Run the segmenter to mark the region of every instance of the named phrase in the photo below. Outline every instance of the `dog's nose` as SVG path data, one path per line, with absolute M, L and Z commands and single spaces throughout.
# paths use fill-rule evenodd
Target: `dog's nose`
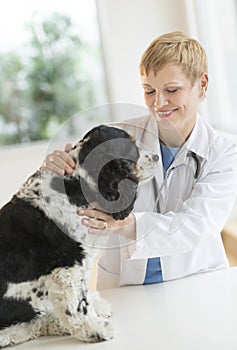
M 157 154 L 153 154 L 155 155 L 152 155 L 152 160 L 156 162 L 159 160 L 159 156 Z

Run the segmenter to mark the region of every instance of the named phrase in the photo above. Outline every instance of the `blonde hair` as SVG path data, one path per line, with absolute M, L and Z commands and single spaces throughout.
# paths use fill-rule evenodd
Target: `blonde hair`
M 156 75 L 163 67 L 169 63 L 180 65 L 183 69 L 183 71 L 191 80 L 193 82 L 205 72 L 207 73 L 208 67 L 207 56 L 205 51 L 198 41 L 189 37 L 185 32 L 175 31 L 164 34 L 153 40 L 141 57 L 140 66 L 140 74 L 147 76 L 152 71 Z

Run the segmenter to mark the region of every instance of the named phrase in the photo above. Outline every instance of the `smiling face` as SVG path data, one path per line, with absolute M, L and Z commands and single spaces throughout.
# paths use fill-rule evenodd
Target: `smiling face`
M 144 90 L 144 96 L 145 102 L 151 113 L 156 118 L 161 134 L 171 130 L 175 130 L 182 136 L 184 141 L 188 138 L 195 124 L 200 99 L 206 90 L 208 82 L 208 77 L 206 73 L 203 73 L 200 78 L 197 79 L 193 82 L 183 71 L 181 66 L 170 63 L 166 65 L 159 71 L 155 75 L 153 71 L 150 71 L 148 75 L 141 76 L 142 86 Z

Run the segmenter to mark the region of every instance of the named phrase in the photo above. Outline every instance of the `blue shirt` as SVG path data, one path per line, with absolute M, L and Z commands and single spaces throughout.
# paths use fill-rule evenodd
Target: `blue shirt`
M 154 258 L 149 258 L 147 262 L 146 273 L 145 277 L 144 282 L 143 284 L 147 284 L 163 282 L 163 279 L 161 265 L 159 256 Z M 174 148 L 168 147 L 162 144 L 160 144 L 164 172 L 164 176 L 172 163 L 174 159 L 180 148 Z

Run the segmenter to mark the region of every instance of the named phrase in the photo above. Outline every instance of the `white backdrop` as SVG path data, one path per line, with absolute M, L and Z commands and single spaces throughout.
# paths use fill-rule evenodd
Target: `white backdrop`
M 186 17 L 185 0 L 179 0 L 97 0 L 97 4 L 101 33 L 101 37 L 107 76 L 107 83 L 109 98 L 109 102 L 119 102 L 126 103 L 143 104 L 143 98 L 139 75 L 138 67 L 141 55 L 149 44 L 154 38 L 167 31 L 179 30 L 188 31 Z

